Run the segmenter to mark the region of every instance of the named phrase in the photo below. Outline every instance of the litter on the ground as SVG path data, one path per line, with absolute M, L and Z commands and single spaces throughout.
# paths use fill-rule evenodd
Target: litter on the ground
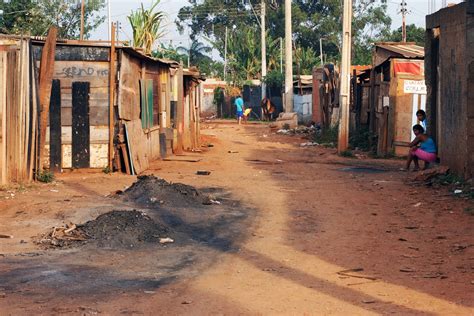
M 78 230 L 76 224 L 70 223 L 62 227 L 53 227 L 51 231 L 41 238 L 38 243 L 44 245 L 58 246 L 61 247 L 65 246 L 72 242 L 83 241 L 87 240 L 87 236 L 82 231 Z
M 13 236 L 12 235 L 0 234 L 0 238 L 9 239 L 13 238 Z
M 455 189 L 457 190 L 454 190 L 454 194 L 459 194 L 463 193 L 463 191 L 459 189 Z
M 195 173 L 198 175 L 209 175 L 212 173 L 209 171 L 203 170 L 199 170 Z
M 306 143 L 302 143 L 301 142 L 300 147 L 306 147 L 317 146 L 320 144 L 316 142 L 304 142 Z
M 160 238 L 159 240 L 159 243 L 162 244 L 173 243 L 174 241 L 174 240 L 168 237 L 164 238 Z

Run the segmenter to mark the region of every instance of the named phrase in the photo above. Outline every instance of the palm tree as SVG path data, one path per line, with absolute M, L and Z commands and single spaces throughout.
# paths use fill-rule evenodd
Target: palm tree
M 162 37 L 164 33 L 161 29 L 161 25 L 165 16 L 165 12 L 155 10 L 160 1 L 161 0 L 154 0 L 150 8 L 145 10 L 142 2 L 141 7 L 136 11 L 132 11 L 128 18 L 132 28 L 133 34 L 133 43 L 134 47 L 139 47 L 143 48 L 146 54 L 151 54 L 153 46 L 158 38 Z
M 184 54 L 188 56 L 188 62 L 187 64 L 188 68 L 192 65 L 198 65 L 200 61 L 208 57 L 206 54 L 211 52 L 212 48 L 204 45 L 204 44 L 197 41 L 198 40 L 193 40 L 189 48 L 187 48 L 183 46 L 177 47 L 177 52 L 180 53 Z

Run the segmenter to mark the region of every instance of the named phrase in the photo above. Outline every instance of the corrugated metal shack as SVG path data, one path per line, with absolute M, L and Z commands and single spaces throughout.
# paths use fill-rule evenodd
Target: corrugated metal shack
M 424 82 L 424 48 L 411 43 L 377 43 L 374 48 L 372 68 L 362 71 L 353 78 L 353 85 L 351 98 L 355 115 L 355 128 L 369 127 L 371 132 L 378 136 L 377 155 L 385 155 L 392 153 L 399 155 L 406 155 L 409 144 L 412 138 L 412 125 L 417 124 L 415 112 L 419 109 L 424 109 L 426 102 L 426 90 Z
M 134 49 L 119 44 L 112 46 L 107 42 L 53 40 L 54 45 L 46 49 L 46 55 L 50 55 L 51 81 L 51 94 L 48 100 L 46 127 L 45 150 L 41 164 L 44 168 L 54 170 L 91 168 L 102 169 L 108 167 L 134 175 L 147 169 L 150 162 L 174 153 L 199 148 L 199 111 L 202 99 L 201 77 L 197 71 L 184 72 L 181 66 L 174 61 L 151 58 Z M 0 36 L 0 74 L 2 78 L 15 78 L 15 80 L 0 80 L 0 183 L 25 182 L 33 178 L 33 173 L 40 165 L 35 163 L 38 157 L 41 119 L 37 120 L 40 109 L 38 77 L 41 68 L 45 39 Z
M 438 153 L 442 164 L 448 165 L 451 170 L 467 179 L 474 177 L 474 17 L 474 0 L 468 0 L 462 3 L 442 9 L 435 13 L 426 17 L 426 50 L 425 71 L 428 89 L 427 102 L 428 127 L 438 146 Z

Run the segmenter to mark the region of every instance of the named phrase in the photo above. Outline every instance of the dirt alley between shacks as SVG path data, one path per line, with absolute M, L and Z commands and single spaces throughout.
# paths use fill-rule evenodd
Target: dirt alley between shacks
M 341 158 L 332 149 L 317 147 L 300 147 L 301 137 L 272 134 L 265 124 L 237 125 L 233 122 L 208 122 L 203 124 L 203 142 L 214 147 L 203 147 L 203 153 L 186 153 L 199 162 L 159 161 L 152 164 L 146 175 L 154 175 L 174 184 L 182 183 L 177 192 L 160 199 L 147 184 L 132 192 L 127 191 L 138 178 L 119 174 L 75 172 L 59 176 L 56 182 L 0 191 L 0 234 L 14 235 L 12 239 L 0 239 L 0 315 L 167 315 L 186 314 L 199 315 L 350 314 L 423 314 L 474 315 L 474 226 L 473 205 L 471 201 L 455 197 L 443 187 L 438 189 L 409 185 L 409 174 L 398 171 L 404 161 Z M 102 221 L 110 215 L 115 228 L 110 231 L 99 225 L 92 230 L 102 239 L 63 247 L 46 247 L 33 242 L 53 228 L 69 223 L 82 224 L 93 220 Z M 135 230 L 125 235 L 119 220 L 128 216 L 137 217 L 135 229 L 149 225 L 151 230 L 135 241 Z M 167 237 L 174 241 L 162 245 L 154 239 Z M 130 211 L 129 215 L 116 217 L 114 211 Z M 211 171 L 210 175 L 196 175 L 197 170 Z M 196 188 L 200 199 L 189 195 Z

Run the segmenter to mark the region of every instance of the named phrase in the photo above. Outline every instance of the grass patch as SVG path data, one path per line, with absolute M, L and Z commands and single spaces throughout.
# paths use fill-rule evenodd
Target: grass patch
M 351 148 L 371 153 L 376 154 L 377 150 L 377 136 L 370 132 L 369 128 L 364 127 L 357 130 L 351 133 L 349 139 L 349 143 Z
M 108 165 L 106 168 L 105 166 L 102 170 L 103 173 L 107 174 L 111 174 L 112 171 L 111 170 Z
M 36 175 L 36 179 L 41 182 L 45 183 L 49 183 L 53 181 L 54 181 L 54 173 L 48 170 L 44 170 L 40 172 L 37 172 Z
M 353 158 L 354 156 L 353 152 L 350 150 L 344 150 L 346 151 L 342 151 L 340 154 L 340 156 L 349 158 Z
M 313 139 L 313 141 L 318 143 L 326 147 L 334 147 L 337 145 L 338 137 L 338 126 L 336 126 L 332 127 L 324 128 L 314 134 Z

